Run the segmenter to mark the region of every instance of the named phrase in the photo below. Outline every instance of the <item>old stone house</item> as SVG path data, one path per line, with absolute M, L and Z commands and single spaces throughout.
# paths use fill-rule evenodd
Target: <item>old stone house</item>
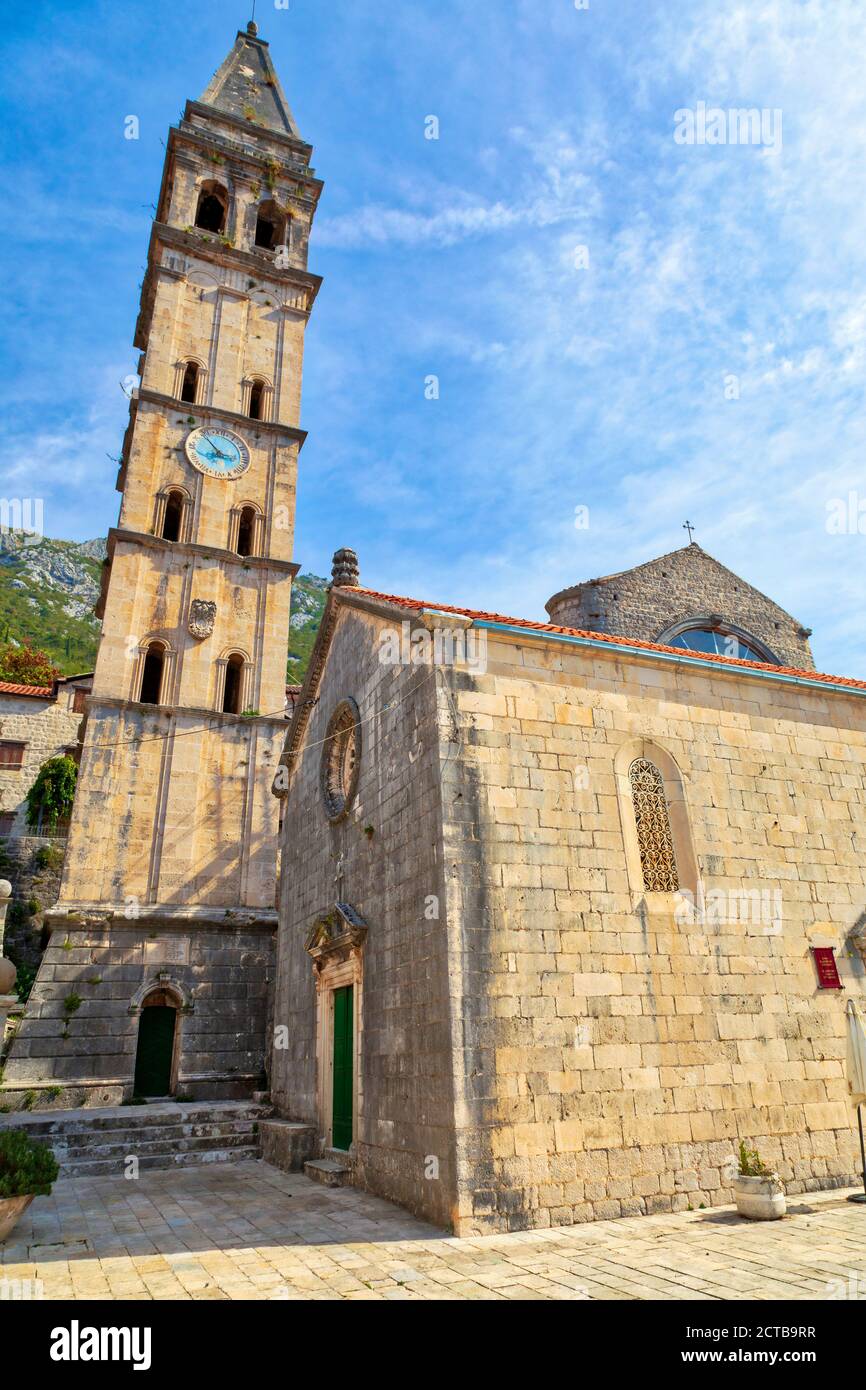
M 42 765 L 50 759 L 68 753 L 78 758 L 80 751 L 80 733 L 87 695 L 92 685 L 92 673 L 58 678 L 49 686 L 36 686 L 0 681 L 0 836 L 20 836 L 30 832 L 26 820 L 26 797 Z
M 854 1180 L 856 1143 L 843 1073 L 845 994 L 866 997 L 863 924 L 866 893 L 866 683 L 816 673 L 801 625 L 693 544 L 648 566 L 556 596 L 549 625 L 392 596 L 362 588 L 344 551 L 274 789 L 285 799 L 271 1094 L 283 1116 L 315 1126 L 320 1149 L 360 1183 L 464 1234 L 715 1205 L 730 1200 L 731 1156 L 740 1137 L 757 1147 L 794 1193 Z M 823 989 L 814 949 L 830 951 L 841 989 Z M 593 601 L 596 630 L 568 626 Z

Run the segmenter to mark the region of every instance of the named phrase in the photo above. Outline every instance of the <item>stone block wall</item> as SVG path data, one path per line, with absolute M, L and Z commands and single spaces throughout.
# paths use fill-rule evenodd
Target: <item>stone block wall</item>
M 448 676 L 460 730 L 460 750 L 442 748 L 445 876 L 454 1033 L 459 1232 L 520 1229 L 721 1204 L 731 1200 L 731 1156 L 742 1137 L 779 1170 L 790 1194 L 857 1180 L 856 1122 L 844 1079 L 846 995 L 866 999 L 866 966 L 854 943 L 866 896 L 866 702 L 841 690 L 819 690 L 542 641 L 491 637 L 487 674 Z M 630 797 L 623 794 L 630 759 L 657 750 L 658 764 L 679 769 L 691 842 L 709 907 L 684 921 L 675 895 L 643 892 Z M 819 991 L 810 951 L 812 945 L 835 946 L 846 993 Z
M 59 891 L 66 842 L 64 838 L 19 837 L 0 839 L 0 877 L 8 877 L 13 889 L 6 920 L 4 953 L 17 964 L 37 969 L 42 956 L 42 935 L 45 912 L 55 904 Z
M 317 918 L 341 900 L 350 904 L 368 924 L 356 990 L 358 1046 L 357 1107 L 354 1153 L 356 1181 L 445 1226 L 453 1221 L 455 1190 L 451 1032 L 453 1026 L 446 954 L 445 893 L 440 843 L 439 744 L 434 678 L 431 670 L 379 662 L 380 620 L 358 608 L 341 607 L 326 669 L 287 800 L 282 847 L 279 953 L 273 1025 L 284 1029 L 288 1044 L 272 1051 L 271 1097 L 284 1117 L 317 1125 L 321 1144 L 327 1144 L 326 1057 L 316 1050 L 325 996 L 318 997 L 312 962 L 304 943 Z M 357 703 L 362 723 L 358 793 L 347 820 L 330 824 L 323 803 L 320 775 L 323 741 L 332 711 L 347 696 Z
M 15 835 L 26 834 L 26 797 L 43 763 L 76 745 L 83 716 L 72 709 L 76 687 L 61 684 L 56 699 L 48 698 L 44 700 L 0 693 L 0 739 L 27 744 L 21 769 L 0 767 L 0 813 L 15 815 L 9 833 Z
M 201 923 L 187 930 L 169 933 L 143 921 L 117 925 L 107 923 L 54 930 L 4 1073 L 3 1103 L 17 1104 L 27 1090 L 35 1091 L 37 1107 L 55 1087 L 64 1087 L 63 1104 L 109 1105 L 132 1096 L 141 999 L 151 987 L 167 986 L 182 1002 L 177 1025 L 180 1029 L 177 1092 L 198 1099 L 244 1098 L 264 1086 L 266 1024 L 273 958 L 273 933 L 248 926 L 220 927 Z M 74 995 L 81 1003 L 70 1013 L 67 1005 Z

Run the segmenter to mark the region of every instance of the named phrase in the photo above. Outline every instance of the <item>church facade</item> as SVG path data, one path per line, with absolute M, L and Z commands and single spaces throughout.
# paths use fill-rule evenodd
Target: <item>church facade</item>
M 100 611 L 103 624 L 60 897 L 50 916 L 53 933 L 4 1074 L 7 1091 L 64 1088 L 64 1103 L 104 1104 L 132 1096 L 184 1093 L 201 1099 L 241 1097 L 265 1085 L 268 994 L 276 926 L 277 806 L 269 790 L 284 737 L 296 478 L 304 435 L 299 422 L 304 334 L 321 280 L 307 271 L 308 238 L 321 187 L 264 44 L 253 26 L 242 33 L 199 101 L 190 101 L 169 138 L 135 337 L 142 358 L 116 485 L 122 494 L 118 525 L 110 534 Z
M 616 579 L 615 593 L 630 596 L 630 635 L 530 622 L 386 595 L 363 588 L 343 556 L 275 788 L 286 799 L 271 1094 L 282 1115 L 315 1126 L 321 1151 L 342 1159 L 354 1180 L 462 1233 L 514 1230 L 730 1202 L 733 1153 L 742 1138 L 780 1172 L 790 1194 L 856 1180 L 855 1121 L 844 1078 L 845 996 L 865 998 L 866 683 L 816 674 L 804 628 L 694 545 Z M 815 950 L 831 953 L 841 988 L 825 989 Z M 655 598 L 660 570 L 671 572 L 678 597 Z

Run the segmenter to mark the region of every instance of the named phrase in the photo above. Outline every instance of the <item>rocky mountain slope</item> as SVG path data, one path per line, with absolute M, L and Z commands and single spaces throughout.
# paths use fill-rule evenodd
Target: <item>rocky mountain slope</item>
M 30 640 L 33 646 L 46 650 L 64 675 L 93 669 L 100 626 L 92 611 L 99 593 L 101 563 L 106 553 L 106 542 L 102 539 L 79 543 L 34 537 L 12 530 L 0 532 L 0 642 Z
M 100 628 L 92 610 L 99 593 L 101 564 L 107 551 L 105 538 L 81 543 L 32 537 L 16 531 L 0 530 L 0 642 L 30 640 L 33 646 L 47 651 L 64 675 L 93 670 Z M 304 676 L 326 600 L 327 581 L 310 574 L 299 576 L 294 583 L 287 678 L 290 683 L 300 683 Z

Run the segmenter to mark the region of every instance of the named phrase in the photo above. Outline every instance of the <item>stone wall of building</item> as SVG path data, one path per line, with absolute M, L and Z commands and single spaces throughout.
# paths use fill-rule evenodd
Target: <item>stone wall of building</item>
M 649 641 L 658 641 L 669 627 L 692 618 L 720 618 L 743 629 L 762 641 L 782 664 L 805 670 L 815 669 L 806 629 L 793 617 L 694 544 L 617 575 L 576 585 L 553 596 L 546 606 L 553 624 Z
M 26 797 L 43 763 L 77 745 L 83 714 L 74 710 L 75 686 L 61 683 L 55 695 L 40 699 L 0 692 L 0 740 L 23 743 L 26 747 L 21 768 L 0 767 L 0 815 L 15 817 L 5 830 L 6 835 L 26 834 Z M 89 676 L 84 684 L 90 686 Z
M 65 838 L 30 837 L 18 836 L 0 840 L 0 875 L 12 883 L 12 894 L 7 913 L 5 933 L 5 954 L 17 965 L 36 969 L 41 961 L 43 946 L 44 913 L 55 904 L 58 897 L 65 850 Z
M 459 1232 L 520 1229 L 721 1204 L 731 1200 L 730 1157 L 742 1137 L 780 1172 L 790 1194 L 857 1180 L 856 1122 L 844 1079 L 846 995 L 866 999 L 866 966 L 853 942 L 866 897 L 866 701 L 841 689 L 814 689 L 721 669 L 717 672 L 526 637 L 506 639 L 491 634 L 486 675 L 451 672 L 441 708 L 456 707 L 461 745 L 441 748 L 449 967 L 454 999 Z M 683 885 L 704 888 L 705 908 L 683 921 L 682 898 L 643 890 L 627 769 L 635 757 L 652 758 L 665 772 Z M 819 990 L 810 946 L 835 946 L 846 993 Z
M 313 962 L 304 945 L 311 928 L 338 901 L 349 903 L 368 925 L 356 986 L 358 1063 L 354 1157 L 357 1181 L 444 1225 L 453 1221 L 456 1185 L 453 1145 L 452 1021 L 446 953 L 443 866 L 440 849 L 439 748 L 433 671 L 379 661 L 381 620 L 357 608 L 341 607 L 328 661 L 287 798 L 283 837 L 278 968 L 273 1017 L 274 1030 L 284 1029 L 285 1046 L 277 1045 L 272 1055 L 271 1095 L 282 1116 L 319 1125 L 323 1148 L 327 1143 L 327 1057 L 323 1055 L 320 1008 L 328 1009 L 327 991 L 318 997 Z M 333 709 L 347 696 L 357 703 L 362 723 L 358 793 L 347 820 L 333 826 L 326 815 L 321 787 L 322 744 Z
M 3 1104 L 19 1105 L 27 1091 L 35 1092 L 37 1108 L 45 1103 L 63 1086 L 62 1106 L 115 1104 L 132 1096 L 141 1000 L 150 988 L 165 985 L 181 1004 L 177 1020 L 180 1036 L 176 1093 L 198 1099 L 242 1098 L 265 1085 L 264 1057 L 269 988 L 272 976 L 273 932 L 240 922 L 231 930 L 202 923 L 174 933 L 153 929 L 144 917 L 139 920 L 54 930 L 4 1073 Z

